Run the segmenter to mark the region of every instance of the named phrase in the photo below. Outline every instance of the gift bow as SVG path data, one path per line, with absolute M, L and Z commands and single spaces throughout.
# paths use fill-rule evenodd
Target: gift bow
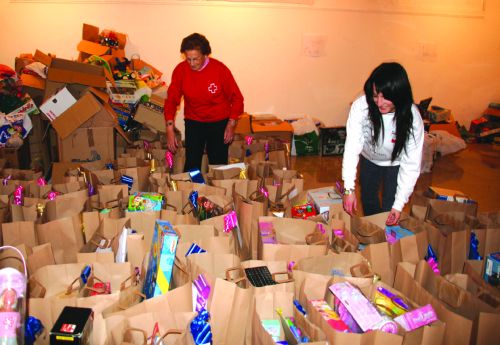
M 224 216 L 224 227 L 223 231 L 226 233 L 228 233 L 230 232 L 238 226 L 238 221 L 237 216 L 235 211 L 233 210 Z
M 200 345 L 211 344 L 212 340 L 212 336 L 211 327 L 208 322 L 210 318 L 209 312 L 204 309 L 203 308 L 193 320 L 190 325 L 190 329 L 194 340 L 196 345 Z

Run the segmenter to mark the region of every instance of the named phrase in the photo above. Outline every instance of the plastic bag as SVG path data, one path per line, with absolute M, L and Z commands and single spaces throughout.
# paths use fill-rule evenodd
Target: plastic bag
M 466 148 L 466 144 L 464 140 L 451 134 L 446 131 L 440 130 L 435 130 L 430 132 L 432 134 L 436 137 L 438 142 L 437 144 L 436 151 L 441 153 L 441 155 L 445 155 L 457 152 L 461 150 Z

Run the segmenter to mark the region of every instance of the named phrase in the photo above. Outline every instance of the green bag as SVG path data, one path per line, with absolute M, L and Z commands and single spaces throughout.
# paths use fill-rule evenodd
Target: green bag
M 319 155 L 319 138 L 318 134 L 314 131 L 302 135 L 294 135 L 294 141 L 296 154 L 297 156 L 314 155 Z

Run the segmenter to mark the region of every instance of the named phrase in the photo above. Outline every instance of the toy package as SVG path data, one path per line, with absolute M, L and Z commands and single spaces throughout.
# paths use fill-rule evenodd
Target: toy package
M 136 192 L 129 196 L 128 211 L 161 211 L 163 202 L 163 195 L 158 193 L 154 193 Z
M 153 236 L 151 248 L 149 256 L 148 266 L 144 283 L 144 293 L 148 299 L 149 298 L 160 295 L 167 292 L 170 288 L 170 284 L 178 240 L 178 236 L 171 225 L 168 221 L 156 220 Z

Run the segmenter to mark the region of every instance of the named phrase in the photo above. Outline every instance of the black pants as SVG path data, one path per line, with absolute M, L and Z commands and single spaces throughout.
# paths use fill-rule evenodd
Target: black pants
M 228 144 L 224 144 L 224 134 L 228 119 L 216 122 L 202 122 L 186 119 L 185 120 L 185 137 L 186 159 L 184 169 L 184 171 L 189 171 L 201 168 L 201 162 L 206 147 L 208 156 L 209 164 L 214 165 L 218 165 L 227 164 L 228 160 Z
M 397 179 L 399 168 L 399 166 L 379 166 L 371 162 L 362 156 L 360 158 L 360 174 L 361 196 L 363 211 L 365 216 L 390 211 L 394 202 L 397 188 Z M 382 186 L 382 205 L 380 202 L 379 193 Z

